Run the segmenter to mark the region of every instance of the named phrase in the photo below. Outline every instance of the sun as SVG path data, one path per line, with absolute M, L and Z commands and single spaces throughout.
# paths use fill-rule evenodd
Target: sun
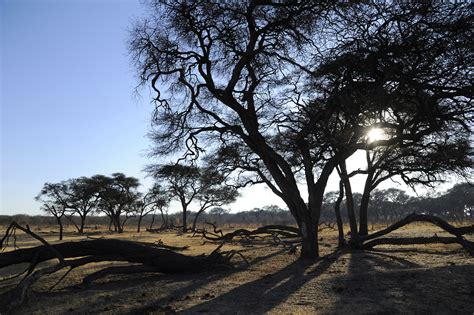
M 378 128 L 372 128 L 367 134 L 367 139 L 369 143 L 380 140 L 383 140 L 385 137 L 384 131 L 382 129 Z

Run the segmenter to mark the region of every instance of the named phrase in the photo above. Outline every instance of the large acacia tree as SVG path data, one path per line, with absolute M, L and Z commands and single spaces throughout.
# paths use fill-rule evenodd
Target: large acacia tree
M 222 164 L 244 183 L 264 182 L 285 202 L 300 228 L 302 236 L 301 258 L 318 257 L 317 228 L 325 189 L 329 177 L 336 167 L 341 167 L 346 159 L 357 151 L 392 145 L 407 147 L 423 142 L 444 140 L 443 132 L 451 130 L 468 133 L 472 119 L 471 87 L 468 67 L 472 62 L 472 54 L 466 43 L 471 39 L 469 6 L 425 3 L 357 4 L 306 1 L 290 2 L 257 1 L 214 3 L 203 1 L 150 1 L 150 17 L 135 27 L 130 46 L 143 84 L 149 84 L 156 93 L 153 138 L 157 143 L 155 154 L 164 155 L 181 151 L 187 158 L 195 158 L 214 149 Z M 367 132 L 375 127 L 384 128 L 388 139 L 367 142 Z M 357 226 L 351 226 L 352 234 L 357 244 Z M 303 198 L 302 187 L 307 190 L 307 199 Z

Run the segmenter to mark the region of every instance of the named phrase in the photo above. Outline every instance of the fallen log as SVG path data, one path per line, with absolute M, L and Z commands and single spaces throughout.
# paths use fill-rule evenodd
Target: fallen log
M 379 237 L 383 236 L 400 228 L 414 222 L 425 222 L 433 224 L 439 227 L 449 233 L 457 237 L 461 237 L 466 234 L 470 234 L 474 233 L 474 225 L 469 226 L 465 227 L 455 227 L 450 224 L 442 219 L 438 217 L 432 215 L 420 214 L 412 213 L 403 219 L 391 225 L 384 229 L 368 235 L 366 236 L 360 236 L 360 241 L 363 242 Z
M 66 242 L 49 246 L 61 255 L 63 259 L 90 256 L 97 257 L 94 262 L 101 261 L 123 261 L 151 266 L 158 272 L 165 273 L 188 273 L 199 272 L 213 268 L 218 264 L 227 263 L 226 259 L 218 253 L 214 251 L 211 255 L 205 256 L 189 256 L 175 252 L 171 250 L 135 242 L 111 239 L 97 239 L 91 240 L 72 242 Z M 0 253 L 0 268 L 6 267 L 11 265 L 35 261 L 36 264 L 45 261 L 57 258 L 57 255 L 45 245 L 35 247 L 20 249 L 13 251 Z
M 240 255 L 244 261 L 248 263 L 245 258 L 238 251 L 220 252 L 221 245 L 208 255 L 192 256 L 185 255 L 163 247 L 171 247 L 163 244 L 145 243 L 112 239 L 96 239 L 55 244 L 50 244 L 34 233 L 13 222 L 7 230 L 7 234 L 0 241 L 0 249 L 4 249 L 9 237 L 14 237 L 14 230 L 19 229 L 31 235 L 41 241 L 43 245 L 30 248 L 24 248 L 0 253 L 0 269 L 17 264 L 28 263 L 29 267 L 19 274 L 4 280 L 8 280 L 26 274 L 16 287 L 0 296 L 1 307 L 12 307 L 22 302 L 29 288 L 37 281 L 44 276 L 52 274 L 63 269 L 68 269 L 57 284 L 61 282 L 66 275 L 75 268 L 91 263 L 102 262 L 127 262 L 133 265 L 110 267 L 95 273 L 85 278 L 84 282 L 88 282 L 110 274 L 125 273 L 152 272 L 171 274 L 187 274 L 233 267 L 230 260 L 236 255 Z M 57 259 L 58 263 L 54 265 L 37 269 L 38 264 L 53 259 Z
M 280 236 L 288 238 L 300 238 L 301 236 L 299 229 L 295 227 L 280 225 L 265 225 L 267 226 L 260 227 L 254 230 L 240 229 L 224 234 L 219 230 L 222 235 L 218 235 L 215 233 L 210 233 L 205 230 L 200 230 L 195 234 L 201 234 L 202 237 L 208 240 L 217 241 L 231 241 L 235 238 L 239 237 L 248 240 L 254 237 L 260 236 L 265 234 L 273 236 Z M 213 230 L 216 231 L 215 225 Z
M 386 228 L 366 236 L 360 236 L 360 244 L 356 244 L 358 248 L 369 249 L 379 245 L 405 245 L 428 244 L 433 244 L 437 243 L 446 244 L 451 244 L 455 243 L 459 244 L 471 254 L 474 256 L 474 243 L 464 238 L 464 234 L 470 234 L 474 233 L 474 225 L 463 227 L 456 227 L 452 225 L 440 218 L 432 215 L 420 214 L 412 213 L 403 219 L 393 224 Z M 399 238 L 381 238 L 384 236 L 413 222 L 426 222 L 437 226 L 455 237 L 440 237 L 436 235 L 432 237 Z

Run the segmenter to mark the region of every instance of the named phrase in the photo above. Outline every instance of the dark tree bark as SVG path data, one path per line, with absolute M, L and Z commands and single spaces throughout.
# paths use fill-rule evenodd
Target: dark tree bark
M 137 229 L 137 233 L 141 232 L 140 231 L 141 224 L 143 217 L 141 214 L 138 219 Z
M 196 231 L 196 227 L 198 218 L 200 214 L 201 214 L 206 210 L 199 210 L 196 214 L 194 218 L 192 226 L 192 230 L 193 232 Z
M 347 173 L 346 165 L 345 161 L 340 164 L 340 177 L 344 184 L 345 189 L 346 201 L 348 216 L 350 228 L 351 235 L 350 244 L 357 247 L 359 243 L 358 231 L 356 218 L 354 210 L 354 205 L 351 185 L 349 177 Z
M 339 195 L 335 203 L 335 213 L 338 230 L 338 246 L 344 246 L 345 244 L 344 230 L 342 218 L 340 211 L 340 206 L 342 202 L 344 195 L 344 185 L 342 179 L 339 183 Z
M 280 236 L 288 238 L 300 238 L 301 236 L 300 229 L 295 227 L 282 225 L 266 225 L 258 228 L 254 230 L 240 229 L 235 230 L 235 231 L 223 234 L 221 230 L 217 230 L 216 224 L 210 223 L 206 223 L 213 227 L 213 231 L 214 232 L 210 233 L 205 230 L 195 231 L 195 234 L 200 234 L 206 239 L 214 241 L 231 241 L 238 237 L 245 238 L 251 238 L 255 236 L 260 236 L 265 234 L 270 235 Z
M 63 225 L 61 217 L 56 217 L 56 220 L 59 227 L 59 239 L 60 241 L 63 240 Z
M 156 217 L 156 214 L 157 213 L 153 212 L 151 221 L 149 226 L 149 230 L 152 230 L 153 229 L 153 225 Z
M 364 187 L 363 193 L 361 199 L 359 211 L 359 234 L 360 236 L 364 236 L 368 235 L 368 208 L 370 200 L 370 195 L 372 191 L 372 182 L 373 172 L 369 171 L 367 175 L 367 178 Z
M 84 233 L 84 229 L 85 225 L 86 216 L 84 216 L 80 215 L 80 220 L 81 220 L 78 232 L 81 234 Z
M 183 204 L 182 219 L 182 232 L 185 233 L 187 232 L 187 204 Z
M 190 273 L 199 272 L 213 268 L 213 267 L 206 265 L 213 260 L 207 256 L 189 256 L 169 250 L 134 242 L 110 239 L 96 239 L 92 240 L 75 242 L 67 242 L 50 245 L 54 250 L 60 253 L 64 259 L 88 256 L 97 256 L 96 261 L 124 261 L 152 266 L 156 272 L 169 273 Z M 50 250 L 48 246 L 44 245 L 35 247 L 20 249 L 8 252 L 0 253 L 0 269 L 11 265 L 35 261 L 37 263 L 52 259 L 57 258 L 56 254 Z

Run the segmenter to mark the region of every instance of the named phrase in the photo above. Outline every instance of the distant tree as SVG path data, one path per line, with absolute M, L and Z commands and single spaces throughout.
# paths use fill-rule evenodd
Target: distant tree
M 66 199 L 68 198 L 67 189 L 67 185 L 64 181 L 60 183 L 45 183 L 42 189 L 39 194 L 34 199 L 43 203 L 42 210 L 48 214 L 52 215 L 56 220 L 59 227 L 59 240 L 63 240 L 63 226 L 62 219 L 65 215 L 67 210 L 67 204 Z
M 472 219 L 472 217 L 474 206 L 474 199 L 473 195 L 474 191 L 474 186 L 468 183 L 463 183 L 455 185 L 445 193 L 430 193 L 422 197 L 418 198 L 412 200 L 412 207 L 421 211 L 443 217 L 448 220 L 462 222 L 462 221 Z
M 224 215 L 230 213 L 230 211 L 231 210 L 220 207 L 213 207 L 209 212 L 209 214 L 214 215 Z
M 125 222 L 134 214 L 134 204 L 140 196 L 139 192 L 137 190 L 140 184 L 137 178 L 127 176 L 122 173 L 114 173 L 111 177 L 100 175 L 96 175 L 91 178 L 98 191 L 99 198 L 97 206 L 99 210 L 108 216 L 116 232 L 122 233 Z M 126 216 L 123 219 L 122 216 Z
M 459 220 L 466 219 L 470 219 L 474 218 L 474 185 L 467 183 L 460 183 L 462 184 L 457 184 L 453 187 L 444 195 L 444 199 L 447 201 L 448 207 L 447 207 L 451 213 L 453 218 Z
M 64 216 L 69 219 L 69 221 L 73 223 L 79 233 L 83 233 L 86 219 L 94 210 L 97 205 L 98 199 L 98 188 L 95 184 L 94 181 L 86 177 L 81 177 L 79 178 L 69 179 L 56 184 L 45 184 L 42 191 L 56 199 L 56 204 L 61 206 L 61 208 L 65 211 Z M 73 216 L 78 215 L 80 221 L 79 225 L 75 222 Z
M 91 214 L 97 207 L 99 199 L 99 189 L 92 178 L 85 177 L 81 177 L 79 178 L 71 179 L 66 182 L 68 186 L 68 196 L 67 200 L 68 206 L 68 214 L 77 215 L 80 219 L 80 223 L 78 226 L 73 220 L 72 221 L 79 233 L 83 233 L 87 216 Z
M 164 208 L 168 205 L 170 197 L 168 192 L 163 189 L 161 185 L 155 183 L 149 191 L 143 195 L 139 195 L 138 199 L 134 203 L 135 210 L 138 217 L 137 232 L 140 232 L 141 223 L 143 218 L 147 215 L 153 212 L 154 213 L 158 208 L 162 213 Z
M 223 175 L 209 167 L 199 167 L 190 165 L 174 164 L 166 164 L 164 165 L 153 165 L 148 167 L 148 171 L 157 179 L 166 183 L 165 186 L 168 191 L 176 200 L 180 202 L 182 209 L 182 228 L 183 232 L 187 232 L 187 216 L 190 205 L 194 202 L 199 206 L 193 222 L 192 230 L 195 230 L 198 216 L 206 210 L 212 207 L 225 205 L 235 200 L 238 195 L 236 188 L 225 185 L 225 178 Z
M 203 212 L 212 207 L 219 207 L 234 202 L 239 195 L 238 191 L 235 187 L 231 187 L 225 184 L 225 177 L 217 171 L 208 167 L 206 168 L 201 168 L 200 184 L 201 188 L 199 192 L 196 196 L 198 203 L 198 210 L 193 220 L 192 231 L 195 231 L 198 218 Z

